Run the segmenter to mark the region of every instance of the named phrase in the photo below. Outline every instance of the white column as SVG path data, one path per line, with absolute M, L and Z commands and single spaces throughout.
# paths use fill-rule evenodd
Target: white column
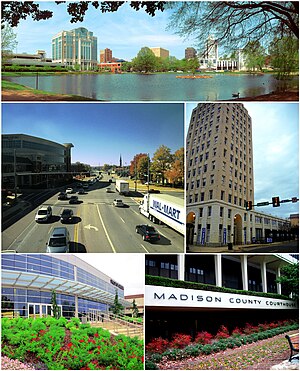
M 262 261 L 264 262 L 261 262 L 261 274 L 262 280 L 263 292 L 267 293 L 267 281 L 266 262 Z
M 242 280 L 243 290 L 248 290 L 248 278 L 247 255 L 241 255 L 241 264 L 242 276 Z
M 221 287 L 222 287 L 222 258 L 221 254 L 216 254 L 214 255 L 215 265 L 215 272 L 216 282 L 216 286 Z
M 276 279 L 280 278 L 281 275 L 280 268 L 279 266 L 277 269 L 276 275 Z M 281 283 L 277 283 L 277 293 L 280 294 L 281 294 Z
M 184 261 L 185 257 L 184 254 L 178 254 L 177 256 L 178 272 L 178 279 L 184 281 L 185 279 L 185 259 Z
M 79 296 L 75 295 L 75 317 L 78 318 L 78 297 Z

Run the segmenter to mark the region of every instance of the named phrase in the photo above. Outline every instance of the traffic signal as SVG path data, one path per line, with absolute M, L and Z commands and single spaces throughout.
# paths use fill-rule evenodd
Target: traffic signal
M 274 197 L 272 197 L 272 201 L 273 207 L 279 207 L 280 205 L 280 200 L 278 196 Z
M 250 211 L 251 209 L 252 211 L 252 201 L 246 201 L 246 210 Z

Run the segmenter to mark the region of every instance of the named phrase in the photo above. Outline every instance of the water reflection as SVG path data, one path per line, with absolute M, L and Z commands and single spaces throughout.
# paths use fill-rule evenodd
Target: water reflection
M 92 74 L 44 76 L 39 76 L 39 89 L 55 93 L 79 95 L 97 100 L 114 101 L 141 101 L 145 100 L 156 101 L 212 101 L 232 99 L 232 94 L 239 92 L 241 98 L 267 94 L 272 92 L 289 88 L 298 88 L 298 79 L 296 78 L 286 81 L 279 81 L 271 74 L 260 75 L 220 74 L 215 74 L 211 79 L 188 79 L 176 78 L 175 74 L 167 74 L 140 75 L 138 74 L 96 75 Z M 35 76 L 30 76 L 26 77 L 7 77 L 8 80 L 24 85 L 35 88 Z

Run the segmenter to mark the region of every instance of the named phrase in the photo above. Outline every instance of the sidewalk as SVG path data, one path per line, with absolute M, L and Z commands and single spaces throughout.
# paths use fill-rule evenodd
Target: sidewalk
M 215 247 L 211 247 L 196 245 L 191 245 L 186 248 L 186 252 L 189 253 L 193 253 L 197 252 L 202 253 L 236 253 L 247 252 L 247 249 L 259 248 L 271 246 L 281 245 L 283 243 L 281 242 L 272 242 L 274 243 L 263 244 L 259 244 L 237 245 L 233 245 L 233 249 L 229 250 L 227 246 Z

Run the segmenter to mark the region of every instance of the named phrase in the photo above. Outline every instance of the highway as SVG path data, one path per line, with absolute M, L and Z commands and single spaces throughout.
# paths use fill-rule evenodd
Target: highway
M 34 218 L 39 206 L 2 232 L 2 251 L 11 250 L 21 253 L 46 253 L 46 246 L 51 230 L 55 227 L 64 225 L 68 228 L 70 235 L 70 253 L 94 253 L 98 252 L 111 253 L 179 253 L 184 252 L 184 237 L 175 231 L 164 225 L 155 225 L 144 216 L 139 213 L 138 205 L 140 199 L 128 196 L 120 196 L 115 189 L 115 184 L 107 181 L 98 181 L 89 187 L 85 194 L 78 196 L 80 203 L 70 205 L 68 200 L 58 200 L 58 192 L 42 204 L 52 206 L 53 214 L 49 222 L 37 223 Z M 142 236 L 134 232 L 137 224 L 146 224 L 153 225 L 159 232 L 161 236 L 160 241 L 152 242 L 143 241 Z M 62 224 L 59 217 L 64 208 L 69 208 L 73 210 L 74 217 L 70 223 Z M 116 207 L 112 205 L 115 198 L 123 199 L 124 207 Z M 106 191 L 109 186 L 111 192 Z

